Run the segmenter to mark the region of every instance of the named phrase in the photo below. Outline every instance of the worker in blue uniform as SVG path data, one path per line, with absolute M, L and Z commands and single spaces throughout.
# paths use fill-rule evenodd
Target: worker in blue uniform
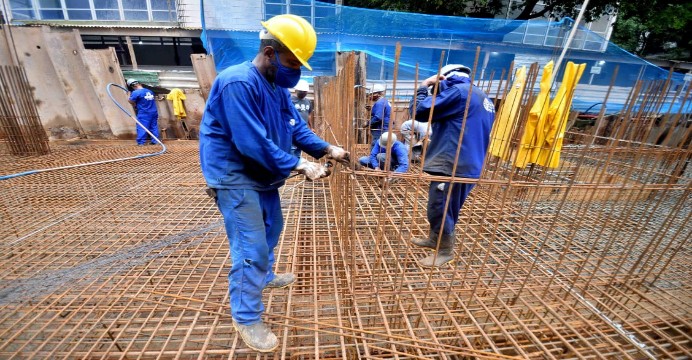
M 136 141 L 139 146 L 145 145 L 149 140 L 152 145 L 156 144 L 156 140 L 149 135 L 144 128 L 148 129 L 156 138 L 159 138 L 158 119 L 158 113 L 155 99 L 155 95 L 151 90 L 144 88 L 136 79 L 128 79 L 127 84 L 129 88 L 133 89 L 129 97 L 128 101 L 136 107 L 136 119 L 145 127 L 136 126 L 137 136 Z
M 371 150 L 379 140 L 382 133 L 388 131 L 391 113 L 391 105 L 384 95 L 385 87 L 379 84 L 374 84 L 368 91 L 369 98 L 373 103 L 371 110 L 371 117 L 367 126 L 370 130 L 372 138 L 371 145 Z
M 233 325 L 247 346 L 261 352 L 270 352 L 278 346 L 278 339 L 261 319 L 264 308 L 261 300 L 263 288 L 279 288 L 288 286 L 296 280 L 293 273 L 277 274 L 273 273 L 274 253 L 283 225 L 283 218 L 278 190 L 292 171 L 304 174 L 309 181 L 326 176 L 325 166 L 291 155 L 291 143 L 314 158 L 327 157 L 343 163 L 349 163 L 349 153 L 324 141 L 314 134 L 292 104 L 288 90 L 298 83 L 301 73 L 301 65 L 311 69 L 307 61 L 313 54 L 316 44 L 316 34 L 311 25 L 301 17 L 293 15 L 278 15 L 262 23 L 259 51 L 253 60 L 227 68 L 218 75 L 211 88 L 200 129 L 200 159 L 202 171 L 211 194 L 223 216 L 231 251 L 232 265 L 229 275 L 230 302 Z
M 380 137 L 371 151 L 370 156 L 364 156 L 359 159 L 359 163 L 363 166 L 377 170 L 384 170 L 386 161 L 386 153 L 388 141 L 390 134 L 389 132 L 385 132 Z M 391 133 L 392 142 L 391 151 L 390 168 L 397 173 L 403 173 L 407 172 L 409 167 L 408 156 L 408 149 L 404 144 L 397 140 L 396 134 Z
M 415 110 L 415 119 L 427 123 L 432 107 L 433 99 L 428 88 L 439 82 L 439 90 L 435 100 L 432 121 L 432 137 L 426 153 L 423 171 L 431 175 L 459 177 L 476 179 L 480 177 L 489 143 L 489 138 L 495 115 L 494 105 L 480 88 L 472 85 L 469 77 L 470 69 L 464 65 L 450 64 L 442 68 L 439 79 L 436 75 L 424 80 L 417 90 L 417 106 Z M 430 227 L 429 236 L 423 239 L 413 239 L 413 244 L 424 247 L 435 249 L 440 241 L 438 252 L 419 261 L 420 265 L 426 267 L 438 267 L 454 259 L 455 228 L 462 205 L 475 184 L 459 183 L 451 183 L 447 181 L 432 181 L 429 188 L 427 214 Z M 461 147 L 456 168 L 453 173 L 456 154 L 462 129 Z M 447 194 L 452 191 L 445 218 L 444 210 Z M 468 115 L 464 115 L 468 104 Z

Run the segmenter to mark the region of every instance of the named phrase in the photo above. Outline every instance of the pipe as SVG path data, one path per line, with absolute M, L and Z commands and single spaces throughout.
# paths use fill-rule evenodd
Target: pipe
M 137 125 L 146 131 L 158 144 L 162 146 L 161 150 L 155 153 L 145 154 L 122 158 L 94 162 L 72 165 L 50 168 L 33 170 L 11 174 L 0 176 L 0 181 L 14 178 L 29 175 L 45 172 L 75 168 L 86 166 L 110 163 L 121 161 L 145 158 L 160 155 L 166 152 L 167 148 L 159 139 L 144 126 L 129 112 L 121 105 L 117 101 L 113 96 L 111 92 L 111 85 L 121 89 L 127 93 L 127 89 L 117 84 L 109 83 L 106 87 L 106 91 L 111 99 L 115 104 L 119 108 L 135 121 Z

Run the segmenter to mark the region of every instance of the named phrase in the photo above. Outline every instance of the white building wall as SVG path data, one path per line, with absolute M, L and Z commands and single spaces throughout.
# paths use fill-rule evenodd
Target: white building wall
M 257 31 L 261 29 L 260 21 L 263 21 L 264 9 L 264 1 L 254 0 L 237 0 L 214 4 L 205 3 L 205 20 L 207 29 L 218 29 L 248 31 Z M 197 3 L 197 8 L 199 8 L 199 0 L 182 0 L 182 2 L 191 3 Z
M 200 0 L 178 0 L 178 19 L 180 27 L 188 29 L 202 29 L 201 20 L 201 15 Z

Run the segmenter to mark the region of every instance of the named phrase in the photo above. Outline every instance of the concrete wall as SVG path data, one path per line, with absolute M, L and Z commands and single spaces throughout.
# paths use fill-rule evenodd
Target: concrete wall
M 44 27 L 13 27 L 12 32 L 21 65 L 25 67 L 28 79 L 32 87 L 34 98 L 43 127 L 51 140 L 78 138 L 132 139 L 136 138 L 136 123 L 113 103 L 107 92 L 106 88 L 109 83 L 119 84 L 124 86 L 125 82 L 114 49 L 94 50 L 84 50 L 78 30 Z M 159 112 L 159 124 L 164 139 L 184 138 L 188 135 L 173 114 L 172 103 L 160 95 L 156 101 Z M 187 96 L 185 103 L 188 117 L 185 121 L 190 131 L 190 137 L 196 140 L 205 102 L 200 89 L 184 89 Z M 127 100 L 127 93 L 116 87 L 111 87 L 111 92 L 119 103 L 131 113 L 135 113 Z M 0 64 L 12 64 L 12 58 L 3 36 L 0 40 Z
M 100 73 L 89 76 L 83 57 L 84 50 L 78 30 L 66 31 L 57 31 L 47 27 L 42 27 L 43 37 L 47 47 L 46 49 L 52 62 L 71 108 L 79 123 L 83 134 L 91 138 L 111 138 L 112 134 L 104 113 L 102 104 L 97 93 L 104 90 L 96 89 L 91 81 L 92 77 L 96 78 L 100 77 Z M 38 69 L 30 69 L 31 72 Z
M 159 119 L 158 124 L 161 131 L 162 139 L 185 139 L 186 135 L 180 122 L 173 114 L 173 107 L 171 101 L 165 100 L 165 96 L 162 96 L 157 99 L 157 107 L 159 114 Z M 190 131 L 190 135 L 191 139 L 198 139 L 199 127 L 202 117 L 205 105 L 205 101 L 199 89 L 182 89 L 186 95 L 186 99 L 184 103 L 187 115 L 187 118 L 183 120 Z
M 51 56 L 52 51 L 49 47 L 49 43 L 45 40 L 46 31 L 39 27 L 28 27 L 24 28 L 12 27 L 12 33 L 20 64 L 25 67 L 28 79 L 33 89 L 34 98 L 41 121 L 50 139 L 66 139 L 78 137 L 83 131 L 66 93 L 64 83 L 54 65 Z M 1 55 L 6 59 L 10 54 L 6 52 Z M 57 45 L 53 41 L 53 46 Z
M 127 139 L 134 138 L 136 133 L 134 121 L 115 105 L 107 93 L 106 88 L 109 83 L 120 84 L 124 84 L 124 80 L 117 57 L 113 48 L 102 50 L 83 50 L 82 57 L 87 70 L 94 90 L 106 119 L 109 132 L 112 136 L 123 139 Z M 127 93 L 116 87 L 111 86 L 111 92 L 118 102 L 131 112 L 133 112 L 127 100 Z

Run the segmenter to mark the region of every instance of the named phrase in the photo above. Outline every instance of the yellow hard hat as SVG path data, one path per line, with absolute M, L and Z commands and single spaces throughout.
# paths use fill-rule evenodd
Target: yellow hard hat
M 312 70 L 311 66 L 307 62 L 313 54 L 315 49 L 317 40 L 315 31 L 309 22 L 301 17 L 290 14 L 284 14 L 275 16 L 266 21 L 261 22 L 268 32 L 290 50 L 296 57 L 307 69 Z

